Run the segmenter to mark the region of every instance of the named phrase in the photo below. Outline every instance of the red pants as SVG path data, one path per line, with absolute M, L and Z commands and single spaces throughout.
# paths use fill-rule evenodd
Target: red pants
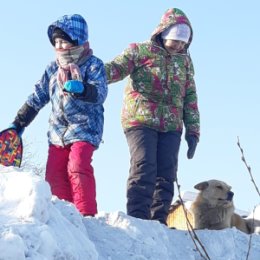
M 46 169 L 46 180 L 50 185 L 52 194 L 57 196 L 58 198 L 66 200 L 73 203 L 81 213 L 83 215 L 94 215 L 97 213 L 96 192 L 96 187 L 93 168 L 91 165 L 92 157 L 95 147 L 87 142 L 76 142 L 64 147 L 52 145 L 50 144 Z

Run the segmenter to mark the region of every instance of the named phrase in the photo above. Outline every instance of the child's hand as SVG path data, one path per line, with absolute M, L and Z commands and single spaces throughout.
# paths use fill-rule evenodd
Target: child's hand
M 13 123 L 9 125 L 8 129 L 15 129 L 20 137 L 22 137 L 22 135 L 24 131 L 25 128 L 23 127 L 19 127 L 21 126 L 16 125 Z
M 198 141 L 198 137 L 194 135 L 188 135 L 186 138 L 186 140 L 188 144 L 188 148 L 187 157 L 188 159 L 192 159 L 195 153 L 196 148 Z
M 82 82 L 77 80 L 69 80 L 65 82 L 63 88 L 64 91 L 67 92 L 74 94 L 82 94 L 84 91 L 84 86 Z

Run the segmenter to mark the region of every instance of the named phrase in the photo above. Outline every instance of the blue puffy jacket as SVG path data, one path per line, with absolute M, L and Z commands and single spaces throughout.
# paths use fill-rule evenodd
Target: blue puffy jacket
M 33 108 L 37 112 L 51 101 L 52 108 L 49 120 L 49 126 L 48 137 L 51 144 L 59 145 L 63 146 L 78 141 L 87 141 L 98 147 L 102 139 L 104 120 L 104 111 L 103 104 L 106 98 L 107 94 L 106 74 L 103 62 L 98 58 L 93 55 L 91 55 L 84 64 L 80 66 L 81 73 L 85 79 L 86 84 L 95 88 L 95 97 L 87 99 L 78 98 L 64 93 L 57 83 L 56 79 L 58 67 L 55 61 L 51 62 L 46 68 L 42 78 L 36 83 L 34 93 L 29 96 L 27 101 L 27 105 Z M 48 35 L 51 42 L 51 39 L 53 30 L 58 27 L 64 31 L 74 40 L 78 41 L 79 46 L 88 40 L 88 30 L 86 21 L 79 15 L 65 15 L 48 27 Z

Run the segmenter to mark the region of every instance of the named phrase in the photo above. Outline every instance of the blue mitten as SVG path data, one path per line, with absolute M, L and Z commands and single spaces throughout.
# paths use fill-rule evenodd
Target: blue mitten
M 188 135 L 186 138 L 186 140 L 188 144 L 187 158 L 190 159 L 192 159 L 195 153 L 195 152 L 197 145 L 198 141 L 198 137 L 194 135 Z
M 11 128 L 11 129 L 15 129 L 20 137 L 21 137 L 25 129 L 24 127 L 20 127 L 16 125 L 13 123 L 9 125 L 8 129 Z
M 76 80 L 69 80 L 65 82 L 63 88 L 64 91 L 67 92 L 74 94 L 82 94 L 84 91 L 84 87 L 83 82 Z

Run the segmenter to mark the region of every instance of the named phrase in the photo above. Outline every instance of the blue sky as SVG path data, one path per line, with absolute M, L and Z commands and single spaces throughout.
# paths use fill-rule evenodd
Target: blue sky
M 78 13 L 84 16 L 89 26 L 89 41 L 95 55 L 105 62 L 111 60 L 131 43 L 144 41 L 148 39 L 165 11 L 171 7 L 178 7 L 186 13 L 193 25 L 194 37 L 190 50 L 195 68 L 195 78 L 197 87 L 201 117 L 201 139 L 193 160 L 187 160 L 186 155 L 187 145 L 183 139 L 180 151 L 178 177 L 181 190 L 194 191 L 193 186 L 199 182 L 210 179 L 219 179 L 225 181 L 231 185 L 235 194 L 234 200 L 237 208 L 250 211 L 259 201 L 259 197 L 251 181 L 247 170 L 241 159 L 241 154 L 237 145 L 238 136 L 256 183 L 260 186 L 259 138 L 260 126 L 259 118 L 260 104 L 259 100 L 260 90 L 259 85 L 260 57 L 259 44 L 260 40 L 259 27 L 259 17 L 260 2 L 256 0 L 240 1 L 231 0 L 207 1 L 203 0 L 193 1 L 184 0 L 180 1 L 153 1 L 149 0 L 133 1 L 116 0 L 112 1 L 54 0 L 37 1 L 28 0 L 26 1 L 5 1 L 1 6 L 0 26 L 1 32 L 1 76 L 0 129 L 5 129 L 13 120 L 17 111 L 32 91 L 35 83 L 41 76 L 47 64 L 54 59 L 54 51 L 47 37 L 47 28 L 49 24 L 64 14 Z M 120 115 L 123 91 L 126 80 L 109 86 L 109 93 L 105 105 L 105 121 L 104 142 L 94 156 L 93 164 L 96 175 L 98 207 L 100 211 L 125 211 L 126 182 L 129 169 L 129 156 L 127 144 L 120 123 Z M 37 153 L 36 159 L 45 164 L 48 146 L 46 137 L 50 104 L 41 111 L 33 122 L 26 130 L 23 136 L 30 144 L 30 150 Z M 175 199 L 178 196 L 176 188 Z

